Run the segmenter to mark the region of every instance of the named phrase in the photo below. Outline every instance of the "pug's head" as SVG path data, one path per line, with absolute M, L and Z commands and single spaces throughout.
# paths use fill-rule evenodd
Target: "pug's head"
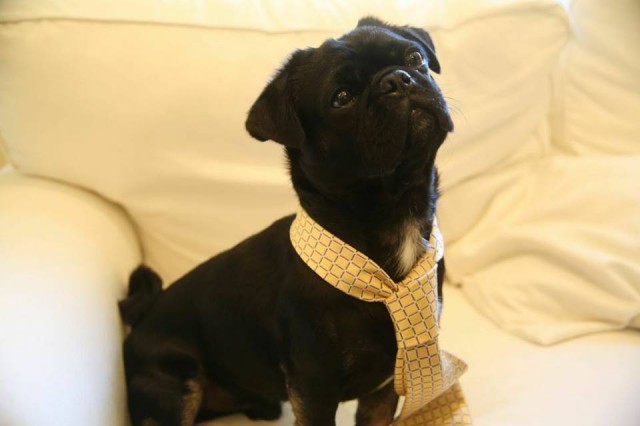
M 266 87 L 249 112 L 245 127 L 253 137 L 261 141 L 272 140 L 286 146 L 292 166 L 300 169 L 311 183 L 321 187 L 336 189 L 360 184 L 369 180 L 390 177 L 422 167 L 433 159 L 437 150 L 453 127 L 446 103 L 430 72 L 440 73 L 440 67 L 431 37 L 425 30 L 406 26 L 393 26 L 371 17 L 360 20 L 356 28 L 338 39 L 329 39 L 319 47 L 296 51 Z

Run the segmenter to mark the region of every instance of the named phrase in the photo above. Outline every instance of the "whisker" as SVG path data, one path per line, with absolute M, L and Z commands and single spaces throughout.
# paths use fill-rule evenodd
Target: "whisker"
M 468 117 L 467 117 L 459 103 L 456 99 L 446 95 L 442 96 L 444 97 L 450 110 L 454 113 L 462 118 L 465 122 L 469 122 Z

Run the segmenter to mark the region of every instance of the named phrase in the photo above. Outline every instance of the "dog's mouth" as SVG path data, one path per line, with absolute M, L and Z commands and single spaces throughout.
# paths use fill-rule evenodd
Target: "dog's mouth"
M 435 99 L 425 104 L 412 102 L 409 118 L 411 127 L 413 132 L 420 132 L 440 129 L 450 133 L 453 129 L 453 123 L 448 112 L 446 105 L 441 101 Z
M 410 115 L 409 119 L 412 132 L 419 133 L 426 132 L 434 128 L 437 124 L 437 119 L 435 115 L 422 108 L 411 108 Z
M 430 135 L 440 135 L 444 132 L 448 131 L 448 122 L 444 118 L 440 118 L 440 114 L 435 113 L 432 108 L 426 108 L 415 105 L 411 105 L 406 115 L 403 114 L 406 120 L 406 138 L 404 143 L 397 147 L 396 156 L 389 153 L 380 157 L 385 159 L 380 162 L 379 166 L 368 170 L 365 174 L 365 179 L 373 179 L 386 178 L 395 175 L 398 168 L 410 157 L 414 156 L 419 152 L 426 150 L 431 150 L 435 145 L 427 142 L 432 139 Z M 435 136 L 435 140 L 439 140 L 441 136 Z
M 435 94 L 415 91 L 411 93 L 407 93 L 405 97 L 386 100 L 384 107 L 387 112 L 385 120 L 379 120 L 376 114 L 371 114 L 375 119 L 377 132 L 372 134 L 369 130 L 375 126 L 366 127 L 368 131 L 359 138 L 362 143 L 364 155 L 360 159 L 362 163 L 361 178 L 368 179 L 384 178 L 395 175 L 398 168 L 408 161 L 412 164 L 418 159 L 438 148 L 443 141 L 446 134 L 454 128 L 444 100 Z

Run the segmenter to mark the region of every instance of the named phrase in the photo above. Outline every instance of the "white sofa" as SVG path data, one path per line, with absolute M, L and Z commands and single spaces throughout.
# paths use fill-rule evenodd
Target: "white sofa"
M 0 141 L 10 161 L 0 179 L 0 426 L 66 425 L 125 425 L 126 415 L 120 345 L 123 334 L 115 303 L 124 295 L 126 276 L 143 259 L 170 282 L 198 263 L 296 208 L 278 145 L 252 141 L 244 132 L 245 113 L 273 71 L 293 48 L 315 45 L 352 27 L 360 16 L 371 13 L 395 23 L 411 23 L 431 30 L 444 71 L 438 79 L 451 105 L 456 129 L 439 156 L 443 195 L 439 215 L 447 245 L 448 279 L 442 324 L 444 347 L 461 356 L 471 366 L 462 381 L 476 425 L 595 425 L 634 426 L 640 424 L 640 128 L 640 3 L 634 0 L 492 0 L 240 2 L 207 0 L 160 2 L 149 0 L 110 1 L 6 0 L 0 3 Z M 352 425 L 353 403 L 340 407 L 339 425 Z M 211 422 L 211 426 L 251 424 L 238 416 Z M 292 424 L 290 411 L 276 424 Z

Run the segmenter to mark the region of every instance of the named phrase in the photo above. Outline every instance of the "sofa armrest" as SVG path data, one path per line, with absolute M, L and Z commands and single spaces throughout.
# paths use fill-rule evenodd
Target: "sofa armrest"
M 60 183 L 10 173 L 0 173 L 0 424 L 39 425 L 47 424 L 116 426 L 126 424 L 125 390 L 121 357 L 122 328 L 116 303 L 125 293 L 125 285 L 128 274 L 140 261 L 140 248 L 131 222 L 118 207 L 91 193 Z

